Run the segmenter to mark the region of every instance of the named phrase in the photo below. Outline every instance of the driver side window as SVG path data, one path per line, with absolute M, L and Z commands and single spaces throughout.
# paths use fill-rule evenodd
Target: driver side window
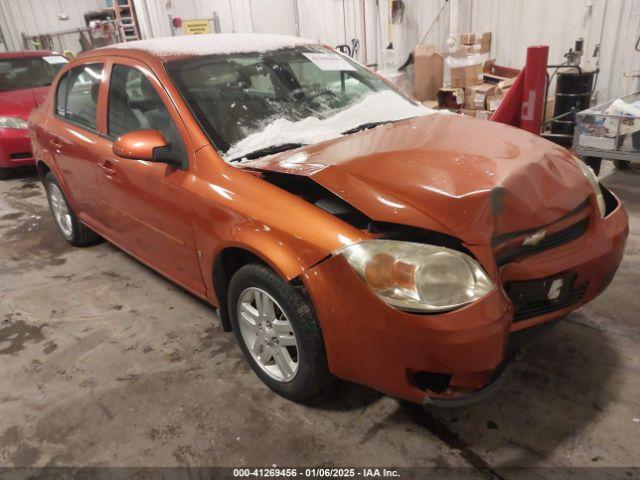
M 112 69 L 108 102 L 108 132 L 110 136 L 117 137 L 133 131 L 152 129 L 160 131 L 172 148 L 184 154 L 184 147 L 178 131 L 168 111 L 161 98 L 151 83 L 139 69 L 123 65 L 115 64 Z

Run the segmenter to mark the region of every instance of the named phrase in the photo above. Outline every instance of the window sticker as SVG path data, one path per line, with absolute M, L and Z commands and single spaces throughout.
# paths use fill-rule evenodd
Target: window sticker
M 337 54 L 313 53 L 302 53 L 307 58 L 319 68 L 324 71 L 356 71 L 356 68 L 349 63 L 343 58 Z
M 42 57 L 47 63 L 51 64 L 55 64 L 68 63 L 68 61 L 65 57 L 57 55 L 52 55 L 54 56 L 44 56 Z

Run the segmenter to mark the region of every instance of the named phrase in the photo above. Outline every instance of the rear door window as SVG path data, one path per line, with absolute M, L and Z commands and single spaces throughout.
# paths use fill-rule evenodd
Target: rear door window
M 93 130 L 97 130 L 97 106 L 99 89 L 103 76 L 103 64 L 91 64 L 77 67 L 69 71 L 61 80 L 58 86 L 56 106 L 56 113 L 71 122 L 80 126 Z

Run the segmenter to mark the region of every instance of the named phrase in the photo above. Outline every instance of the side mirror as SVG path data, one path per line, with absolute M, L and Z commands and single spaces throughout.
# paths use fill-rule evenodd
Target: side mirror
M 114 143 L 112 149 L 114 154 L 119 157 L 128 159 L 149 161 L 159 163 L 165 163 L 178 168 L 184 168 L 183 161 L 172 151 L 171 147 L 161 132 L 157 130 L 140 130 L 127 133 L 119 137 Z

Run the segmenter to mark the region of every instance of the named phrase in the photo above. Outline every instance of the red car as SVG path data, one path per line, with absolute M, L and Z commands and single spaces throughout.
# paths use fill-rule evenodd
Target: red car
M 11 168 L 35 164 L 31 149 L 28 131 L 27 119 L 32 109 L 43 102 L 54 78 L 58 72 L 68 61 L 65 57 L 54 52 L 41 50 L 35 51 L 0 53 L 0 178 L 7 177 Z

